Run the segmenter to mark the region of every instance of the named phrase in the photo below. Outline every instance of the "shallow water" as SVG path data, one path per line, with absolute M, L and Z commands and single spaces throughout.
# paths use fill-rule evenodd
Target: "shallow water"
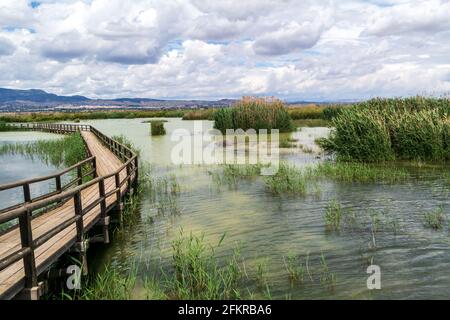
M 94 270 L 99 270 L 104 264 L 111 264 L 118 269 L 129 270 L 133 264 L 138 267 L 140 278 L 145 278 L 171 263 L 171 242 L 178 237 L 181 227 L 186 236 L 190 233 L 203 234 L 211 246 L 216 244 L 225 232 L 225 240 L 217 252 L 221 258 L 230 255 L 234 247 L 239 246 L 250 280 L 245 283 L 248 289 L 255 292 L 257 297 L 264 297 L 264 293 L 255 280 L 258 264 L 265 266 L 267 283 L 272 298 L 313 299 L 417 299 L 448 298 L 450 294 L 450 236 L 447 222 L 442 230 L 436 231 L 425 228 L 423 224 L 423 213 L 442 206 L 447 214 L 450 208 L 448 182 L 440 170 L 423 170 L 409 169 L 414 176 L 406 182 L 393 185 L 377 184 L 353 184 L 322 181 L 315 187 L 311 186 L 307 195 L 302 197 L 279 197 L 269 194 L 261 178 L 245 181 L 236 186 L 214 185 L 210 172 L 218 169 L 214 166 L 196 165 L 171 165 L 171 152 L 176 142 L 171 141 L 171 133 L 177 128 L 186 128 L 194 136 L 194 122 L 169 119 L 165 125 L 167 136 L 150 137 L 149 123 L 141 123 L 146 119 L 86 120 L 109 136 L 124 134 L 141 150 L 141 161 L 152 162 L 152 175 L 175 174 L 181 186 L 181 194 L 175 198 L 178 214 L 159 213 L 154 202 L 146 195 L 134 222 L 121 231 L 116 232 L 110 246 L 99 245 L 93 246 L 90 255 Z M 345 210 L 355 213 L 357 222 L 339 232 L 326 231 L 324 213 L 331 199 L 339 200 Z M 303 284 L 291 284 L 284 263 L 285 256 L 298 255 L 303 262 L 308 258 L 312 282 L 307 273 Z M 300 166 L 320 161 L 323 157 L 298 150 L 281 155 L 282 159 Z M 368 290 L 366 269 L 370 263 L 381 267 L 381 290 Z M 316 138 L 327 134 L 327 128 L 305 128 L 294 134 L 306 146 Z M 319 259 L 324 254 L 329 270 L 337 276 L 337 284 L 333 290 L 319 280 L 323 270 Z M 373 234 L 373 221 L 378 221 L 378 231 Z M 204 128 L 212 128 L 212 122 L 203 121 Z

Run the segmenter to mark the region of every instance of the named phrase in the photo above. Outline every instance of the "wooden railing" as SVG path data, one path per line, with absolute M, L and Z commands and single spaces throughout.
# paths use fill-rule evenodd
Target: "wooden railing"
M 66 246 L 71 246 L 75 243 L 82 243 L 84 234 L 96 223 L 100 220 L 107 226 L 108 212 L 113 208 L 120 205 L 123 197 L 130 189 L 136 187 L 138 179 L 138 156 L 126 146 L 110 138 L 91 126 L 64 124 L 28 124 L 16 126 L 23 129 L 38 130 L 63 133 L 81 131 L 91 131 L 111 151 L 124 162 L 122 166 L 114 172 L 107 175 L 98 177 L 96 173 L 94 179 L 74 187 L 75 182 L 82 182 L 83 175 L 79 173 L 81 167 L 87 163 L 91 163 L 96 171 L 96 162 L 95 157 L 90 157 L 72 167 L 53 175 L 0 186 L 0 191 L 18 187 L 23 187 L 24 203 L 9 208 L 0 212 L 0 224 L 6 223 L 18 219 L 20 232 L 21 248 L 0 260 L 0 272 L 17 262 L 23 259 L 25 275 L 24 288 L 32 288 L 37 286 L 37 276 L 46 269 L 48 265 L 42 265 L 37 268 L 34 253 L 37 248 L 65 229 L 72 225 L 76 225 L 76 237 Z M 65 203 L 72 200 L 74 213 L 72 217 L 48 230 L 37 237 L 33 234 L 32 227 L 33 213 L 54 204 Z M 56 181 L 57 190 L 40 197 L 31 199 L 29 186 L 34 183 L 53 179 Z M 88 188 L 98 188 L 98 198 L 83 207 L 81 193 Z M 100 215 L 93 220 L 88 226 L 84 225 L 83 217 L 100 205 Z M 61 175 L 77 168 L 77 178 L 63 186 L 61 182 Z M 114 189 L 106 191 L 104 180 L 114 178 L 115 184 Z M 107 200 L 111 197 L 115 197 L 114 202 L 107 207 Z
M 96 166 L 96 158 L 91 156 L 90 157 L 72 166 L 54 174 L 27 180 L 20 181 L 2 185 L 0 185 L 0 192 L 2 192 L 18 188 L 22 191 L 23 197 L 23 201 L 10 207 L 0 209 L 0 214 L 19 207 L 27 203 L 35 202 L 60 193 L 76 185 L 80 185 L 83 183 L 83 179 L 89 176 L 97 177 Z M 41 182 L 55 183 L 55 190 L 51 192 L 32 198 L 32 184 L 43 183 Z M 76 171 L 76 177 L 69 181 L 64 182 L 63 176 L 67 174 Z M 91 170 L 83 172 L 83 167 L 86 167 L 86 164 L 90 166 Z

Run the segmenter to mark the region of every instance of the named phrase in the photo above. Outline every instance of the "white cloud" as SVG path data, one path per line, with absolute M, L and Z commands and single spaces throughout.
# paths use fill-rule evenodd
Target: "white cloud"
M 60 94 L 82 94 L 94 97 L 133 96 L 167 98 L 209 98 L 238 97 L 245 94 L 276 95 L 288 99 L 331 99 L 362 98 L 380 95 L 405 95 L 421 93 L 442 93 L 450 90 L 448 58 L 450 51 L 450 1 L 374 0 L 370 1 L 348 0 L 297 1 L 293 0 L 241 0 L 217 1 L 195 0 L 138 0 L 131 2 L 116 0 L 46 0 L 34 9 L 26 0 L 1 0 L 0 8 L 0 86 L 19 88 L 40 88 Z

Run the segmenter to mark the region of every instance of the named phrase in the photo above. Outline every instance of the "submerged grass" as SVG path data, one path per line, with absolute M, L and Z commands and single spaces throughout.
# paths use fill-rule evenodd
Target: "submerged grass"
M 310 189 L 317 190 L 317 182 L 322 179 L 329 179 L 335 181 L 350 183 L 387 183 L 391 184 L 406 181 L 410 176 L 405 169 L 392 166 L 376 166 L 371 164 L 334 162 L 328 161 L 315 165 L 302 168 L 287 164 L 286 162 L 280 162 L 278 170 L 273 176 L 265 176 L 263 180 L 268 191 L 275 195 L 287 195 L 302 196 L 307 194 Z M 262 165 L 224 165 L 220 170 L 212 171 L 211 173 L 213 181 L 218 185 L 226 184 L 237 186 L 240 181 L 245 180 L 253 179 L 260 175 Z
M 403 181 L 409 176 L 407 171 L 404 169 L 392 166 L 376 166 L 368 164 L 359 163 L 337 162 L 325 161 L 327 162 L 320 163 L 315 167 L 310 169 L 309 173 L 313 177 L 325 177 L 336 181 L 349 182 L 356 182 L 363 183 L 376 182 L 395 183 Z
M 335 199 L 332 199 L 326 208 L 325 215 L 325 220 L 327 229 L 338 231 L 336 230 L 340 230 L 341 226 L 342 215 L 342 208 L 340 202 Z
M 442 229 L 444 223 L 446 219 L 446 215 L 445 215 L 443 207 L 441 207 L 437 209 L 432 211 L 426 212 L 424 215 L 424 225 L 429 228 L 436 230 Z
M 279 169 L 275 175 L 266 177 L 265 180 L 266 186 L 270 192 L 276 195 L 281 195 L 285 194 L 292 195 L 305 195 L 307 190 L 307 179 L 303 171 L 293 166 L 289 165 L 285 163 L 280 163 Z

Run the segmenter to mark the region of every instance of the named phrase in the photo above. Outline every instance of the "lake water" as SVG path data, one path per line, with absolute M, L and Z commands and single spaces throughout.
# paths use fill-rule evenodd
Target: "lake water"
M 171 141 L 171 133 L 178 128 L 186 128 L 194 136 L 194 122 L 168 118 L 165 124 L 167 136 L 151 137 L 148 123 L 141 123 L 146 119 L 85 120 L 109 136 L 125 135 L 141 150 L 141 160 L 152 164 L 152 176 L 175 175 L 181 186 L 181 193 L 173 199 L 177 214 L 158 212 L 158 205 L 149 195 L 145 195 L 134 222 L 121 231 L 115 232 L 110 245 L 95 245 L 89 253 L 95 271 L 107 265 L 126 271 L 134 264 L 138 269 L 140 279 L 156 274 L 160 268 L 166 269 L 172 260 L 171 243 L 179 236 L 181 227 L 184 233 L 204 234 L 206 241 L 215 246 L 225 232 L 225 240 L 217 252 L 220 258 L 229 256 L 238 245 L 250 280 L 246 282 L 247 289 L 256 292 L 256 297 L 264 297 L 264 290 L 259 288 L 256 278 L 258 265 L 263 267 L 272 298 L 313 299 L 425 299 L 449 298 L 450 293 L 450 236 L 447 222 L 442 230 L 435 231 L 424 227 L 424 213 L 442 207 L 447 214 L 450 208 L 448 176 L 443 176 L 443 169 L 409 169 L 413 177 L 403 183 L 392 185 L 380 184 L 354 184 L 322 181 L 304 197 L 277 197 L 268 192 L 261 178 L 244 181 L 236 186 L 214 185 L 211 173 L 218 167 L 202 165 L 171 165 L 171 153 L 176 142 Z M 357 223 L 338 232 L 326 231 L 324 215 L 327 206 L 332 199 L 340 201 L 344 209 L 353 212 Z M 303 263 L 308 260 L 309 271 L 303 284 L 291 284 L 285 265 L 286 256 L 298 256 Z M 280 158 L 300 166 L 320 161 L 315 153 L 297 152 L 284 152 Z M 310 146 L 316 137 L 327 135 L 327 128 L 304 128 L 295 135 L 303 145 Z M 371 263 L 381 268 L 381 290 L 368 290 L 366 283 L 368 277 L 367 268 Z M 331 290 L 319 280 L 323 270 L 320 260 L 322 255 L 326 258 L 328 269 L 337 276 L 336 286 Z M 204 128 L 212 128 L 212 122 L 202 121 Z M 372 233 L 373 223 L 377 223 L 377 233 Z M 141 289 L 139 283 L 136 290 L 137 298 Z M 8 166 L 1 172 L 10 171 Z

